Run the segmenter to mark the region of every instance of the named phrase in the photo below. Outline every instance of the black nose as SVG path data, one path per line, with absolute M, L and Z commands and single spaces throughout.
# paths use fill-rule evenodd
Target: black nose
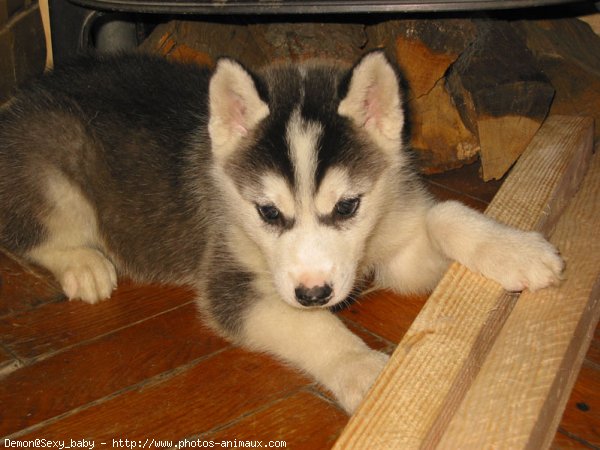
M 329 284 L 325 284 L 321 286 L 316 286 L 309 288 L 303 285 L 301 285 L 295 289 L 296 298 L 299 303 L 304 306 L 320 306 L 326 304 L 329 300 L 331 296 L 332 292 L 332 288 Z

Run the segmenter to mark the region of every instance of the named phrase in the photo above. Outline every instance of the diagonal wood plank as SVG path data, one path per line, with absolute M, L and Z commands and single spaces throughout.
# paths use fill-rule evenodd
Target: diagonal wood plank
M 464 397 L 510 312 L 518 296 L 504 292 L 498 284 L 473 273 L 458 264 L 453 264 L 436 289 L 394 353 L 388 365 L 336 444 L 336 449 L 394 449 L 431 448 L 435 447 Z M 522 229 L 549 232 L 557 221 L 563 209 L 576 190 L 589 163 L 593 138 L 593 121 L 588 118 L 555 116 L 548 119 L 534 138 L 485 213 L 500 221 Z
M 559 221 L 551 241 L 560 248 L 567 263 L 564 283 L 557 289 L 549 289 L 533 293 L 524 292 L 494 344 L 491 352 L 440 442 L 440 448 L 478 449 L 483 448 L 507 449 L 524 448 L 536 449 L 546 448 L 550 445 L 600 316 L 600 180 L 600 155 L 596 154 L 581 189 L 573 199 Z

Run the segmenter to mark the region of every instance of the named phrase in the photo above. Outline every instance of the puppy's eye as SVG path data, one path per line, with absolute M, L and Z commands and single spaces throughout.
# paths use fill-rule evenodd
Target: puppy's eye
M 353 217 L 356 213 L 360 204 L 360 197 L 350 198 L 341 200 L 336 203 L 334 210 L 337 216 L 344 219 Z
M 262 219 L 267 223 L 272 224 L 277 222 L 281 217 L 281 213 L 278 208 L 273 205 L 266 204 L 268 205 L 257 205 L 257 209 Z

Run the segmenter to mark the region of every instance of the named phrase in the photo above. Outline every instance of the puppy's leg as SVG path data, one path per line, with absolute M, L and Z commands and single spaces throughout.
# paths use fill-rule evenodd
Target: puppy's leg
M 461 263 L 470 269 L 498 282 L 507 290 L 518 291 L 525 289 L 536 290 L 559 282 L 564 263 L 555 247 L 544 239 L 539 233 L 522 231 L 501 224 L 457 202 L 449 201 L 436 204 L 427 213 L 427 230 L 433 244 L 445 255 Z
M 391 257 L 383 260 L 374 266 L 374 285 L 379 288 L 391 289 L 399 293 L 416 293 L 420 294 L 430 292 L 437 284 L 450 264 L 449 256 L 443 254 L 438 247 L 434 245 L 427 231 L 426 214 L 427 209 L 423 208 L 410 217 L 397 218 L 395 227 L 386 234 L 391 237 L 395 235 L 399 237 Z M 394 245 L 394 240 L 390 237 L 388 245 Z
M 109 297 L 117 282 L 115 267 L 101 252 L 95 211 L 77 187 L 59 174 L 54 174 L 47 179 L 46 199 L 48 203 L 48 210 L 42 219 L 45 229 L 45 241 L 25 253 L 28 258 L 46 268 L 58 279 L 66 295 L 71 299 L 79 298 L 91 304 Z
M 335 395 L 345 410 L 351 412 L 358 406 L 389 358 L 382 353 L 372 350 L 359 338 L 353 334 L 329 311 L 320 309 L 302 310 L 293 308 L 277 298 L 268 298 L 261 301 L 249 309 L 245 317 L 241 340 L 242 344 L 252 349 L 267 352 L 288 362 L 308 373 Z

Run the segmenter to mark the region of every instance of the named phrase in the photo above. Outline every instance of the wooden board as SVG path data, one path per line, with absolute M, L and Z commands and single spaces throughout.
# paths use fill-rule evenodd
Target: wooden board
M 518 296 L 507 293 L 496 283 L 472 273 L 455 262 L 451 267 L 436 289 L 394 353 L 388 365 L 336 444 L 337 449 L 393 449 L 432 448 L 436 446 L 465 396 L 496 339 Z M 535 229 L 548 234 L 577 188 L 589 163 L 592 148 L 593 124 L 592 119 L 556 116 L 548 119 L 534 138 L 486 211 L 487 215 L 510 225 L 528 230 Z
M 48 0 L 38 0 L 39 8 L 43 26 L 45 39 L 46 51 L 46 62 L 45 69 L 49 70 L 53 68 L 53 53 L 51 35 L 50 24 L 49 7 Z
M 564 283 L 557 289 L 523 293 L 497 339 L 486 361 L 440 442 L 440 448 L 489 448 L 502 449 L 529 448 L 534 449 L 547 448 L 552 440 L 600 315 L 600 180 L 600 155 L 596 154 L 591 167 L 582 187 L 561 218 L 550 240 L 562 250 L 567 264 Z
M 307 391 L 299 391 L 290 396 L 276 402 L 252 415 L 246 416 L 240 420 L 222 428 L 215 432 L 204 435 L 203 439 L 217 442 L 230 441 L 235 438 L 253 441 L 262 441 L 263 447 L 267 446 L 269 441 L 285 441 L 288 448 L 297 449 L 324 449 L 331 448 L 343 425 L 347 420 L 347 415 L 333 404 L 325 401 Z
M 5 376 L 0 384 L 0 402 L 4 411 L 11 411 L 5 415 L 0 412 L 0 436 L 8 435 L 54 418 L 88 406 L 101 399 L 146 383 L 148 379 L 162 376 L 176 367 L 188 366 L 227 347 L 227 343 L 213 334 L 201 324 L 194 303 L 187 303 L 173 310 L 147 320 L 143 320 L 85 343 L 77 345 L 24 367 Z
M 52 354 L 93 339 L 133 323 L 151 318 L 184 304 L 194 302 L 195 294 L 191 289 L 184 287 L 150 285 L 138 286 L 126 280 L 120 280 L 119 285 L 109 301 L 91 305 L 80 301 L 52 303 L 46 303 L 30 311 L 0 318 L 0 333 L 3 345 L 23 361 L 45 358 Z M 65 317 L 76 317 L 78 320 L 68 321 L 65 325 Z

